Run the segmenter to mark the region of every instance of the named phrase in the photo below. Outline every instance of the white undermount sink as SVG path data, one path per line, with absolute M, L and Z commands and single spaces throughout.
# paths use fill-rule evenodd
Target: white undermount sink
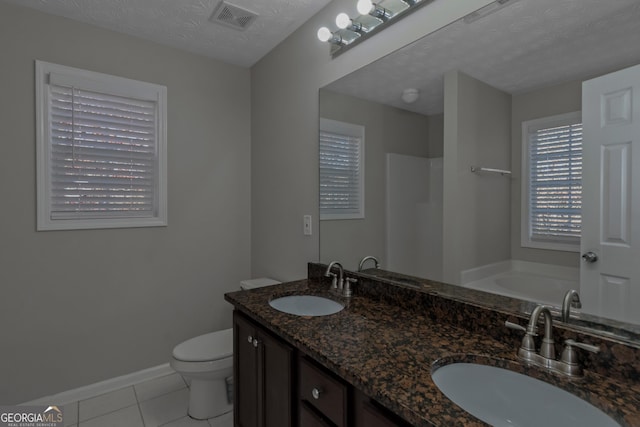
M 432 372 L 432 379 L 439 389 L 451 400 L 466 411 L 490 425 L 498 427 L 514 426 L 529 427 L 561 427 L 571 426 L 590 427 L 621 427 L 616 422 L 599 409 L 585 401 L 561 389 L 531 377 L 501 368 L 471 363 L 453 363 L 438 368 Z
M 269 303 L 271 307 L 282 312 L 302 316 L 322 316 L 334 314 L 344 309 L 344 305 L 331 299 L 323 297 L 310 295 L 291 295 L 273 299 Z

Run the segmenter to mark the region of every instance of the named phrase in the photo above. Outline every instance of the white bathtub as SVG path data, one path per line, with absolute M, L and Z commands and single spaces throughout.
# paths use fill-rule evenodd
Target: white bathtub
M 461 277 L 462 286 L 502 295 L 554 306 L 561 306 L 565 291 L 572 289 L 579 290 L 579 268 L 574 268 L 512 260 L 511 260 L 476 268 L 462 272 Z

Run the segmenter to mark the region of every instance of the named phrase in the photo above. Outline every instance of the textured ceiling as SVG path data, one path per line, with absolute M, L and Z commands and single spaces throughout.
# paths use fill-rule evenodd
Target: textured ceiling
M 512 4 L 471 23 L 460 20 L 327 86 L 329 90 L 425 114 L 435 114 L 443 111 L 443 74 L 447 71 L 457 69 L 506 92 L 516 94 L 569 81 L 590 78 L 613 70 L 640 63 L 640 2 L 636 0 L 513 0 Z M 404 104 L 400 98 L 404 88 L 419 88 L 421 98 L 413 104 Z
M 246 30 L 241 31 L 208 21 L 221 0 L 3 0 L 7 2 L 32 8 L 48 13 L 61 16 L 154 41 L 213 58 L 229 63 L 247 67 L 251 66 L 326 5 L 331 0 L 227 0 L 231 4 L 258 14 L 258 18 Z

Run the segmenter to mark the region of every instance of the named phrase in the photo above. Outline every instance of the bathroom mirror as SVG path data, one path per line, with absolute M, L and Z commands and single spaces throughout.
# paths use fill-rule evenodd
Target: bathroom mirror
M 323 119 L 360 126 L 364 129 L 364 216 L 346 219 L 320 219 L 320 263 L 339 259 L 347 269 L 357 271 L 359 259 L 368 254 L 378 257 L 381 269 L 486 291 L 482 286 L 495 286 L 490 291 L 517 298 L 559 306 L 565 289 L 580 288 L 581 251 L 524 246 L 522 242 L 523 182 L 523 123 L 547 117 L 558 117 L 580 111 L 582 103 L 582 82 L 640 63 L 640 4 L 635 0 L 514 0 L 494 3 L 320 89 L 320 115 Z M 609 330 L 629 330 L 638 333 L 640 322 L 581 314 L 584 318 Z M 402 98 L 404 89 L 418 89 L 418 99 L 408 104 Z M 466 138 L 472 145 L 451 145 L 451 140 Z M 551 293 L 541 288 L 542 280 L 550 287 Z M 375 274 L 368 263 L 366 273 Z M 475 121 L 467 126 L 462 120 Z

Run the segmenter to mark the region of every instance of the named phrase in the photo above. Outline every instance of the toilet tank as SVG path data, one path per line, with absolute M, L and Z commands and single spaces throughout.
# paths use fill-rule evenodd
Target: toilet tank
M 282 283 L 278 281 L 270 278 L 258 278 L 254 279 L 241 280 L 240 284 L 240 290 L 247 290 L 267 286 L 273 285 Z

